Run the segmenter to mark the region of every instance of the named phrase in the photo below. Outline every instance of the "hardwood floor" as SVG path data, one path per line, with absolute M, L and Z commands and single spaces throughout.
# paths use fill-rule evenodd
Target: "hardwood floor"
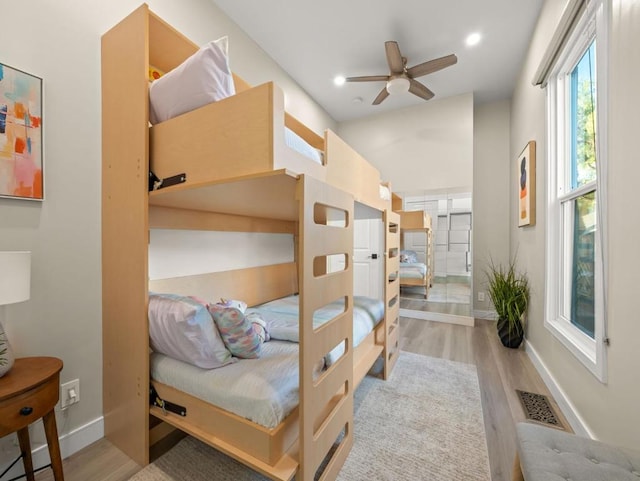
M 513 350 L 502 347 L 495 331 L 495 322 L 476 319 L 476 327 L 470 327 L 405 318 L 401 318 L 401 350 L 476 365 L 480 386 L 492 481 L 510 481 L 515 451 L 515 424 L 526 419 L 515 390 L 519 389 L 547 395 L 557 413 L 568 430 L 569 426 L 523 349 Z M 125 481 L 141 468 L 103 438 L 63 461 L 65 481 Z M 48 469 L 36 475 L 36 481 L 53 481 L 53 476 Z

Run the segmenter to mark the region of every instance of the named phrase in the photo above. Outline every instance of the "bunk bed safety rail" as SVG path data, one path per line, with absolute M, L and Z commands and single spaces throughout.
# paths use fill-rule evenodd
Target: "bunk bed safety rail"
M 325 133 L 326 156 L 325 160 L 327 169 L 326 181 L 336 187 L 354 195 L 355 200 L 380 210 L 387 208 L 390 204 L 390 200 L 381 200 L 380 191 L 381 181 L 379 171 L 336 134 L 329 129 Z
M 322 139 L 286 113 L 284 109 L 284 95 L 281 89 L 271 81 L 199 108 L 150 127 L 150 169 L 162 179 L 176 174 L 178 170 L 187 174 L 187 184 L 192 185 L 284 169 L 300 174 L 307 174 L 324 181 L 326 176 L 326 168 L 285 144 L 285 124 L 293 125 L 302 139 L 311 139 L 314 147 L 322 144 Z

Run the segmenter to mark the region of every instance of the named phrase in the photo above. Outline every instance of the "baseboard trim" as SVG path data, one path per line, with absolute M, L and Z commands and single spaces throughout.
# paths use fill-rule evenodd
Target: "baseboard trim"
M 102 416 L 59 437 L 59 443 L 62 459 L 67 458 L 81 449 L 104 437 L 104 419 Z M 47 444 L 40 444 L 36 446 L 32 445 L 32 458 L 34 469 L 50 464 L 50 458 Z M 19 476 L 24 475 L 24 470 L 21 460 L 5 475 L 10 479 Z M 10 462 L 4 466 L 0 466 L 0 473 L 10 465 Z
M 417 319 L 448 323 L 474 327 L 474 318 L 472 317 L 439 313 L 435 312 L 414 310 L 402 308 L 399 311 L 400 316 Z
M 556 380 L 546 366 L 531 343 L 525 340 L 525 351 L 548 388 L 575 433 L 592 439 L 596 439 L 591 429 L 589 429 L 588 425 L 571 402 Z

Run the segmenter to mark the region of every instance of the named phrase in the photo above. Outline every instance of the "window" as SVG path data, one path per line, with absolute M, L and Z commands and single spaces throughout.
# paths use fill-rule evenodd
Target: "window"
M 603 179 L 606 174 L 606 124 L 603 119 L 606 112 L 606 64 L 607 28 L 606 1 L 587 2 L 586 8 L 581 9 L 573 30 L 567 40 L 557 53 L 547 81 L 548 151 L 547 257 L 546 270 L 545 324 L 602 382 L 606 381 L 605 343 L 606 339 L 604 272 L 604 218 L 606 195 Z

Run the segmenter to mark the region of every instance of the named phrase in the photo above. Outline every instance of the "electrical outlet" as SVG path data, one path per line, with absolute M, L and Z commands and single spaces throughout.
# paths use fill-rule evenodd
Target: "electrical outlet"
M 62 409 L 65 409 L 71 405 L 79 402 L 80 398 L 79 387 L 79 379 L 75 379 L 61 385 L 60 400 Z
M 485 292 L 481 291 L 480 290 L 477 294 L 478 300 L 480 302 L 484 302 L 485 300 Z

